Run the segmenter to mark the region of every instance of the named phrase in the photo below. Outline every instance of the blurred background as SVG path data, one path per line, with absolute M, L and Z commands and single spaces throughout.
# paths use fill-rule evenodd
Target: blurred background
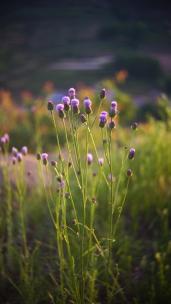
M 49 97 L 54 98 L 55 102 L 61 101 L 61 95 L 66 94 L 68 87 L 76 87 L 80 91 L 80 99 L 87 95 L 94 98 L 99 88 L 105 86 L 109 93 L 109 99 L 115 98 L 120 102 L 125 123 L 131 120 L 145 121 L 150 116 L 161 119 L 161 114 L 157 107 L 158 100 L 165 99 L 164 103 L 168 105 L 171 92 L 171 37 L 170 4 L 163 1 L 135 1 L 135 3 L 126 0 L 114 1 L 110 0 L 100 1 L 95 0 L 83 1 L 76 0 L 50 1 L 22 1 L 7 1 L 1 5 L 0 32 L 0 102 L 1 106 L 0 113 L 0 120 L 1 130 L 5 132 L 10 131 L 10 127 L 7 123 L 10 114 L 12 133 L 14 129 L 13 119 L 25 120 L 27 110 L 36 111 L 37 105 L 45 103 Z M 24 126 L 25 134 L 31 135 L 32 130 L 30 126 Z M 8 108 L 13 109 L 9 115 Z

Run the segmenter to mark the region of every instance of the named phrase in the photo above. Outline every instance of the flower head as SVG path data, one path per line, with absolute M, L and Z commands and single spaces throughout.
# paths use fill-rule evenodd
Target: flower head
M 99 158 L 98 161 L 99 165 L 102 166 L 104 162 L 104 158 Z
M 74 97 L 71 101 L 71 107 L 73 111 L 73 113 L 78 113 L 79 111 L 79 100 L 75 98 Z
M 84 105 L 86 114 L 90 114 L 92 111 L 91 107 L 92 103 L 90 99 L 87 97 L 84 99 Z
M 22 153 L 18 152 L 16 156 L 16 157 L 19 163 L 20 162 L 21 162 L 23 158 L 23 157 Z
M 42 153 L 41 156 L 42 161 L 44 165 L 47 165 L 48 161 L 48 154 L 46 153 Z
M 14 147 L 12 147 L 12 155 L 16 157 L 18 152 L 18 149 Z
M 68 91 L 68 94 L 70 98 L 71 99 L 75 98 L 75 95 L 76 93 L 74 88 L 70 88 Z
M 5 133 L 3 137 L 5 140 L 6 145 L 8 142 L 9 144 L 10 139 L 9 134 Z
M 111 106 L 109 112 L 109 116 L 111 117 L 115 117 L 116 116 L 118 112 L 117 107 L 117 102 L 116 101 L 112 101 L 111 104 Z
M 69 110 L 70 104 L 70 100 L 69 96 L 64 96 L 62 99 L 62 101 L 64 105 L 64 110 L 67 112 Z
M 65 114 L 64 113 L 64 104 L 57 104 L 56 107 L 56 109 L 60 118 L 64 118 Z
M 24 156 L 28 154 L 28 150 L 27 146 L 23 146 L 21 149 L 21 152 Z
M 88 153 L 87 156 L 87 161 L 88 165 L 92 165 L 91 164 L 93 160 L 93 155 L 90 153 Z
M 12 158 L 12 164 L 15 165 L 16 163 L 17 159 L 14 155 Z
M 99 117 L 99 125 L 102 129 L 104 127 L 107 121 L 107 117 L 108 113 L 106 111 L 102 111 Z
M 127 171 L 127 176 L 130 177 L 133 175 L 132 171 L 133 170 L 129 169 Z
M 129 159 L 133 159 L 135 155 L 135 149 L 133 148 L 132 147 L 129 151 L 128 157 Z

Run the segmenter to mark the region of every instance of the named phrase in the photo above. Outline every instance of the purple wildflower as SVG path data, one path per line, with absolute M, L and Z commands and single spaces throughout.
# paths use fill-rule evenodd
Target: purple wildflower
M 116 126 L 114 121 L 112 120 L 111 120 L 108 125 L 109 129 L 113 130 L 111 129 L 115 128 L 115 126 Z
M 22 153 L 18 152 L 16 156 L 16 157 L 19 163 L 20 162 L 21 162 L 23 158 L 23 157 Z
M 17 159 L 14 155 L 12 158 L 12 164 L 15 165 L 16 163 Z
M 41 154 L 41 158 L 42 160 L 44 165 L 47 165 L 48 161 L 48 154 L 47 153 L 43 153 Z
M 133 170 L 129 169 L 127 171 L 127 176 L 130 177 L 133 175 L 132 171 Z
M 21 152 L 24 156 L 28 154 L 28 150 L 27 146 L 23 146 L 21 149 Z
M 2 146 L 6 144 L 6 140 L 3 135 L 0 139 L 0 142 Z
M 87 161 L 88 165 L 92 165 L 91 164 L 93 160 L 93 155 L 90 153 L 88 153 L 87 156 Z
M 92 111 L 91 107 L 92 103 L 90 99 L 87 97 L 84 99 L 84 105 L 86 114 L 90 114 Z
M 113 118 L 114 117 L 116 116 L 118 112 L 117 107 L 117 102 L 116 101 L 112 101 L 111 104 L 111 106 L 109 112 L 109 116 Z
M 67 112 L 69 110 L 70 104 L 70 100 L 69 96 L 64 96 L 62 99 L 62 101 L 64 105 L 64 110 Z
M 129 159 L 133 159 L 135 155 L 135 149 L 133 148 L 132 147 L 129 151 L 128 159 L 129 157 Z
M 71 107 L 73 111 L 73 113 L 78 113 L 79 111 L 79 100 L 75 98 L 74 97 L 71 101 Z
M 5 135 L 3 136 L 5 140 L 5 143 L 9 143 L 10 138 L 9 135 L 9 134 L 5 133 L 7 134 L 3 134 Z
M 57 104 L 56 107 L 56 109 L 60 118 L 64 118 L 65 114 L 64 116 L 64 104 Z
M 12 155 L 16 157 L 17 157 L 18 149 L 14 147 L 12 147 Z
M 98 161 L 99 165 L 102 166 L 104 162 L 104 158 L 99 158 Z
M 71 99 L 75 98 L 75 95 L 76 93 L 74 88 L 70 88 L 68 91 L 68 94 L 70 98 Z
M 107 117 L 108 113 L 106 111 L 102 111 L 99 117 L 99 125 L 102 129 L 104 127 L 107 121 Z

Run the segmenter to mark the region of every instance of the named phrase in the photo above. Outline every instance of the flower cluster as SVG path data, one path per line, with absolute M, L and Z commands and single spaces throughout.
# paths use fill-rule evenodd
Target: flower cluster
M 112 101 L 111 104 L 109 111 L 109 113 L 105 111 L 103 111 L 100 113 L 99 120 L 99 126 L 102 128 L 104 128 L 107 122 L 108 115 L 110 118 L 110 120 L 108 124 L 109 129 L 111 129 L 115 128 L 115 123 L 114 119 L 118 113 L 117 104 L 117 102 L 116 101 Z
M 12 147 L 11 154 L 12 152 L 12 162 L 14 165 L 17 161 L 20 162 L 23 160 L 23 156 L 26 156 L 28 154 L 28 150 L 27 146 L 23 146 L 19 152 L 18 149 L 16 147 Z

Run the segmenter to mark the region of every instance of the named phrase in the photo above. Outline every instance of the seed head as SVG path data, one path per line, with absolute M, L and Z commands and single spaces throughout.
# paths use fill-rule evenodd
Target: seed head
M 103 88 L 100 93 L 100 98 L 103 99 L 104 99 L 106 95 L 106 91 L 105 88 Z
M 47 109 L 50 111 L 53 111 L 54 107 L 54 105 L 52 101 L 50 100 L 49 100 L 47 105 Z

